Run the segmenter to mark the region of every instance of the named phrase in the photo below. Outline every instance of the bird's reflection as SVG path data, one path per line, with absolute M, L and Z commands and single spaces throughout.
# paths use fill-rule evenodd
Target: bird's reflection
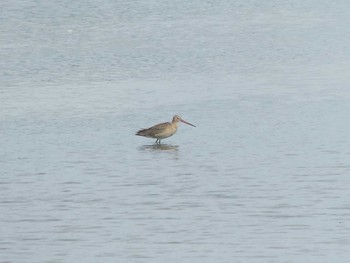
M 178 145 L 162 144 L 154 144 L 150 145 L 144 145 L 139 147 L 140 150 L 152 150 L 157 151 L 161 150 L 168 151 L 178 151 L 179 146 Z

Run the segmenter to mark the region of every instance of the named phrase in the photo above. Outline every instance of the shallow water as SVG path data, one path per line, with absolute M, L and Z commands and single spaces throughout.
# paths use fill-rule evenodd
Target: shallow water
M 350 192 L 349 77 L 349 5 L 345 0 L 326 4 L 316 1 L 285 3 L 278 1 L 235 1 L 178 3 L 171 1 L 151 1 L 113 2 L 100 0 L 93 3 L 59 1 L 55 3 L 37 3 L 33 1 L 5 1 L 1 10 L 0 85 L 0 166 L 0 262 L 312 262 L 348 262 L 350 255 Z M 175 113 L 198 127 L 181 125 L 176 135 L 162 141 L 162 145 L 154 145 L 155 140 L 134 136 L 135 131 L 171 119 Z

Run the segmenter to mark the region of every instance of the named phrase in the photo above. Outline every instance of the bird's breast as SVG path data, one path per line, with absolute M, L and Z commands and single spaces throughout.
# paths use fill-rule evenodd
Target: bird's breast
M 171 136 L 176 133 L 177 129 L 178 128 L 174 125 L 170 125 L 161 130 L 156 134 L 156 138 L 163 139 Z

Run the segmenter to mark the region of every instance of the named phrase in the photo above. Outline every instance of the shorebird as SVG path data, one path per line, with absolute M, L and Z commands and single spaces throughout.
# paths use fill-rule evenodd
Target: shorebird
M 180 122 L 196 127 L 196 126 L 190 123 L 183 120 L 180 116 L 176 115 L 172 118 L 172 122 L 169 122 L 161 123 L 146 129 L 142 129 L 138 131 L 137 131 L 135 135 L 147 137 L 152 138 L 157 138 L 156 143 L 159 144 L 161 143 L 161 139 L 164 139 L 171 136 L 175 134 L 177 130 L 177 123 Z

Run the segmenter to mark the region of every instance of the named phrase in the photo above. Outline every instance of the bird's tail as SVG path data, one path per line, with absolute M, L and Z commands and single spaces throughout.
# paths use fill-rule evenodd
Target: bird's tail
M 142 129 L 138 131 L 135 133 L 135 135 L 140 136 L 147 136 L 147 129 Z

